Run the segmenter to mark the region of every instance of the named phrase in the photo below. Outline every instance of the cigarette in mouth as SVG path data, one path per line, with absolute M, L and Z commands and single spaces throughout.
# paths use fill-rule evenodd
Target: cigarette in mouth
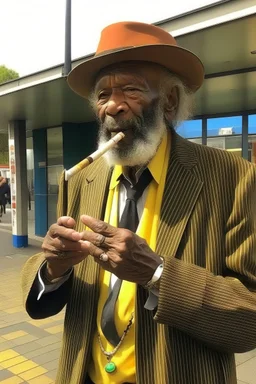
M 101 147 L 83 160 L 68 170 L 65 170 L 65 180 L 67 181 L 74 175 L 89 165 L 94 161 L 101 157 L 102 155 L 110 149 L 114 147 L 117 143 L 125 137 L 124 133 L 123 132 L 119 132 L 112 138 Z

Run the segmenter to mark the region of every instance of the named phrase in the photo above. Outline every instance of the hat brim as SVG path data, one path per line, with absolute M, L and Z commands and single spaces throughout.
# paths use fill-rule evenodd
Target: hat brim
M 88 97 L 94 85 L 96 76 L 100 70 L 110 65 L 128 61 L 144 61 L 158 64 L 164 66 L 171 72 L 178 75 L 189 89 L 193 92 L 199 89 L 203 82 L 204 78 L 204 68 L 200 59 L 193 53 L 181 47 L 173 45 L 146 45 L 126 48 L 105 53 L 106 54 L 97 55 L 83 62 L 75 67 L 69 74 L 67 78 L 67 81 L 72 90 L 84 98 Z

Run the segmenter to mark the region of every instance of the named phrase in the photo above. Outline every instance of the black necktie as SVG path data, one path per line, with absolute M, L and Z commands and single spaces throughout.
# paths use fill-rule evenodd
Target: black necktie
M 127 196 L 124 210 L 122 214 L 121 219 L 119 223 L 119 228 L 126 228 L 134 232 L 136 232 L 139 220 L 137 209 L 137 203 L 138 199 L 142 196 L 143 192 L 149 184 L 152 179 L 152 175 L 148 169 L 145 169 L 140 177 L 138 182 L 133 186 L 130 183 L 122 174 L 120 181 L 126 188 Z M 101 326 L 103 334 L 110 343 L 115 346 L 120 342 L 120 338 L 117 332 L 114 320 L 115 308 L 116 301 L 118 297 L 122 282 L 123 281 L 118 278 L 113 287 L 113 289 L 109 288 L 109 294 L 108 298 L 105 303 L 102 313 L 101 322 Z

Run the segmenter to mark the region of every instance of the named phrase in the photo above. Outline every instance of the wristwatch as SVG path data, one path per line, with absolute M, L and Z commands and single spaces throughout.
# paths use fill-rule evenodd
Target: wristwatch
M 144 287 L 145 288 L 149 290 L 155 289 L 159 289 L 160 287 L 160 280 L 163 270 L 164 267 L 163 258 L 161 258 L 162 262 L 157 268 L 155 271 L 155 272 L 151 279 Z

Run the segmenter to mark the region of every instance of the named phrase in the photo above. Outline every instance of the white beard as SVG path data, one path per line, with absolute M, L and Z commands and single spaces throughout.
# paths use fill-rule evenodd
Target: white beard
M 129 151 L 125 151 L 125 155 L 120 153 L 117 148 L 113 148 L 107 152 L 103 155 L 109 166 L 119 165 L 132 167 L 136 166 L 140 166 L 148 164 L 150 160 L 154 157 L 166 131 L 166 124 L 162 121 L 157 122 L 157 128 L 153 130 L 149 130 L 145 139 L 135 139 L 135 143 L 130 147 Z M 99 148 L 106 143 L 106 140 L 100 136 L 98 148 Z

